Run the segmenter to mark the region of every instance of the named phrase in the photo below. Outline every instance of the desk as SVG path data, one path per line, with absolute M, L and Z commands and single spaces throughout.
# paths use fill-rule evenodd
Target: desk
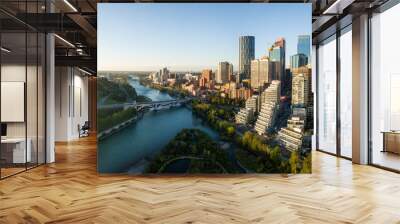
M 32 144 L 31 139 L 27 138 L 27 146 L 25 151 L 25 138 L 4 138 L 6 139 L 1 139 L 2 151 L 1 153 L 2 159 L 5 159 L 6 163 L 12 163 L 17 164 L 22 163 L 31 162 L 31 146 Z
M 385 131 L 387 132 L 382 132 L 383 134 L 383 151 L 381 152 L 390 152 L 398 154 L 400 154 L 400 131 Z

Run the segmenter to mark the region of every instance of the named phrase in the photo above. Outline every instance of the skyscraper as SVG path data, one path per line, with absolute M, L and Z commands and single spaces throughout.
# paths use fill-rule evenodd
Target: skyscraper
M 306 65 L 308 60 L 306 55 L 301 53 L 297 53 L 299 54 L 296 54 L 290 57 L 290 68 L 293 69 L 301 67 L 305 65 Z
M 241 36 L 239 39 L 239 73 L 242 77 L 241 78 L 245 79 L 249 79 L 250 77 L 251 64 L 251 60 L 254 60 L 255 56 L 255 37 L 253 36 Z
M 219 62 L 218 67 L 218 69 L 216 73 L 216 77 L 215 79 L 217 83 L 226 83 L 229 81 L 229 77 L 233 74 L 233 66 L 231 63 L 227 62 Z
M 306 74 L 295 74 L 292 80 L 292 104 L 293 106 L 297 106 L 306 107 L 307 106 L 309 102 L 310 84 L 310 79 L 308 75 Z
M 279 61 L 270 61 L 269 64 L 269 69 L 268 67 L 269 72 L 268 77 L 268 83 L 271 83 L 273 79 L 274 80 L 280 80 L 281 69 L 281 65 Z
M 286 67 L 285 56 L 286 43 L 284 38 L 278 38 L 269 50 L 269 57 L 272 62 L 278 62 L 280 63 L 280 67 L 279 71 L 275 71 L 278 72 L 274 75 L 276 78 L 275 80 L 283 81 L 285 68 Z M 282 83 L 280 84 L 284 86 L 284 83 Z
M 254 127 L 255 131 L 260 135 L 261 135 L 265 134 L 268 129 L 272 126 L 273 126 L 276 115 L 277 110 L 279 107 L 280 91 L 281 93 L 280 86 L 280 81 L 276 80 L 274 80 L 270 85 L 261 95 L 261 109 Z
M 310 97 L 312 96 L 311 91 L 312 86 L 311 85 L 311 69 L 308 68 L 304 66 L 296 69 L 293 69 L 292 74 L 293 72 L 292 83 L 292 106 L 297 107 L 306 107 L 310 106 L 312 102 Z
M 264 84 L 269 82 L 269 71 L 268 66 L 269 68 L 269 62 L 268 58 L 264 57 L 264 58 L 252 60 L 251 63 L 251 87 L 254 89 L 258 88 L 263 86 Z
M 307 58 L 307 64 L 310 63 L 310 36 L 308 35 L 299 35 L 298 38 L 297 49 L 297 53 L 300 54 L 304 54 Z
M 164 68 L 163 68 L 159 71 L 159 75 L 162 83 L 166 82 L 169 77 L 170 72 L 169 71 L 165 66 Z

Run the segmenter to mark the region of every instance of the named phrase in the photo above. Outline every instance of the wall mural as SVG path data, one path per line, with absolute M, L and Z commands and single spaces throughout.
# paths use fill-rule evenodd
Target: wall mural
M 119 4 L 101 3 L 98 7 L 98 123 L 98 172 L 104 173 L 149 174 L 200 174 L 287 173 L 311 173 L 311 137 L 313 130 L 313 94 L 311 90 L 311 4 L 222 3 L 138 4 L 123 3 Z

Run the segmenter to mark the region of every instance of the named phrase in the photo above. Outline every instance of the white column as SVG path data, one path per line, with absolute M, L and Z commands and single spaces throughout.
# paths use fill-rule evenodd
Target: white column
M 316 93 L 317 89 L 316 88 L 316 81 L 317 83 L 316 76 L 317 73 L 316 68 L 316 62 L 317 64 L 316 58 L 316 54 L 317 54 L 315 45 L 312 45 L 312 55 L 311 59 L 312 71 L 312 90 L 311 90 L 314 95 L 313 96 L 313 127 L 312 144 L 312 150 L 316 150 L 316 119 L 317 115 L 316 112 L 317 112 L 316 107 L 317 103 L 316 105 L 317 100 Z
M 364 14 L 357 18 L 353 19 L 352 30 L 352 53 L 353 51 L 352 60 L 352 93 L 353 97 L 352 104 L 352 161 L 358 164 L 368 164 L 368 15 Z
M 46 39 L 46 61 L 47 65 L 46 70 L 46 126 L 46 163 L 51 163 L 55 161 L 55 147 L 54 143 L 55 129 L 55 43 L 53 34 L 47 34 Z

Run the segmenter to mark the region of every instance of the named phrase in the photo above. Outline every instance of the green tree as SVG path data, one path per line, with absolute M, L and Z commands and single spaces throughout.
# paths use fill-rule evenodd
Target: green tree
M 235 128 L 232 126 L 231 126 L 227 128 L 226 131 L 228 136 L 233 136 L 235 132 Z
M 302 166 L 301 173 L 311 173 L 312 171 L 312 162 L 311 153 L 309 153 L 304 159 L 302 163 Z
M 297 173 L 298 159 L 299 161 L 298 155 L 296 151 L 292 151 L 290 156 L 289 163 L 290 163 L 291 173 L 295 174 Z

